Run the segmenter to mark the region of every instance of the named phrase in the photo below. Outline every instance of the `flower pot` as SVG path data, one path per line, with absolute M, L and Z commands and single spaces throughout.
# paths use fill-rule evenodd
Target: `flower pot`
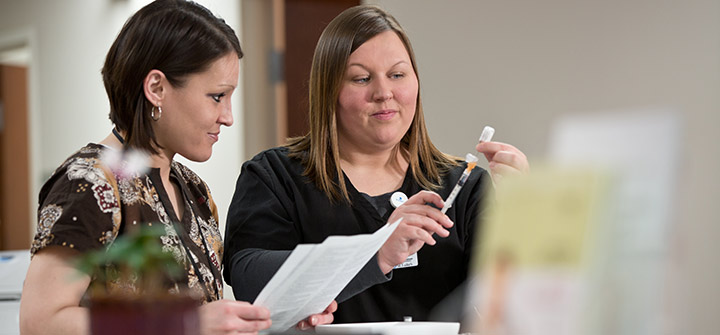
M 107 296 L 92 298 L 90 302 L 90 324 L 91 334 L 96 335 L 100 334 L 107 335 L 133 334 L 140 335 L 150 334 L 155 335 L 195 335 L 199 334 L 198 302 L 188 297 L 166 295 L 162 296 L 142 296 L 138 297 L 116 296 Z

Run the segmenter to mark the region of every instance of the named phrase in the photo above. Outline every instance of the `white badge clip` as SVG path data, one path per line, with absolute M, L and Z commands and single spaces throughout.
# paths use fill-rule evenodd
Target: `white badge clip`
M 404 203 L 408 200 L 408 197 L 402 192 L 398 191 L 393 193 L 390 198 L 390 202 L 393 207 L 396 208 L 403 204 Z

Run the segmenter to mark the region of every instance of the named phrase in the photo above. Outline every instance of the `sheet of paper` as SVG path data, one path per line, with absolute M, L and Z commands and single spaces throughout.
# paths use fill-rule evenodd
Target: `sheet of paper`
M 330 236 L 322 244 L 302 244 L 297 246 L 285 262 L 256 298 L 254 304 L 268 308 L 271 312 L 272 326 L 268 331 L 283 331 L 295 326 L 298 322 L 311 315 L 322 312 L 374 255 L 398 226 L 401 219 L 384 226 L 372 234 L 348 236 Z

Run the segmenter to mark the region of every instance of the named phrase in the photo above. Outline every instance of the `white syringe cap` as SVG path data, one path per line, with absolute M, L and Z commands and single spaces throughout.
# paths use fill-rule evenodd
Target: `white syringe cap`
M 478 162 L 479 158 L 474 155 L 469 153 L 467 154 L 466 155 L 465 160 L 467 163 L 471 163 Z
M 495 130 L 493 127 L 489 126 L 485 126 L 483 130 L 479 139 L 480 142 L 490 142 L 494 134 Z

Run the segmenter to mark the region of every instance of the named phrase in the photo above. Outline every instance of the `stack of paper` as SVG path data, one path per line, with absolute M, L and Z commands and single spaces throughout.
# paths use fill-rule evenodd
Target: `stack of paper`
M 402 219 L 378 229 L 375 233 L 350 236 L 330 236 L 322 244 L 299 244 L 257 297 L 254 304 L 268 308 L 271 312 L 272 325 L 269 331 L 283 331 L 289 329 L 308 316 L 322 312 L 356 275 L 380 248 L 397 227 Z

